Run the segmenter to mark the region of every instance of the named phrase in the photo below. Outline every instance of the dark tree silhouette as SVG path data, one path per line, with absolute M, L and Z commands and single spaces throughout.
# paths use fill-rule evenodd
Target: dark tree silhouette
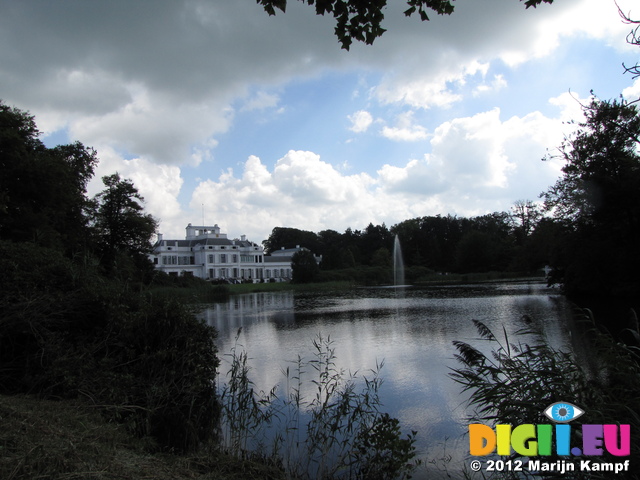
M 625 23 L 635 26 L 627 36 L 627 42 L 632 45 L 640 46 L 640 20 L 632 19 L 630 14 L 624 13 L 618 5 L 618 11 L 621 17 Z M 628 67 L 623 64 L 624 69 L 625 67 L 625 72 L 633 74 L 633 78 L 640 77 L 640 64 L 636 63 L 634 66 Z
M 294 254 L 292 258 L 292 281 L 295 283 L 309 283 L 314 281 L 319 271 L 318 265 L 312 252 L 305 249 L 302 249 Z
M 93 174 L 97 159 L 96 151 L 77 142 L 48 149 L 39 139 L 39 133 L 33 116 L 16 108 L 5 105 L 0 101 L 0 190 L 0 238 L 33 242 L 39 245 L 58 249 L 70 256 L 83 249 L 86 243 L 86 210 L 88 203 L 86 187 Z
M 140 260 L 151 250 L 151 237 L 155 233 L 158 222 L 153 216 L 144 213 L 143 198 L 130 179 L 123 179 L 116 173 L 102 178 L 106 189 L 96 196 L 95 230 L 98 238 L 98 247 L 102 257 L 102 263 L 109 272 L 113 267 L 119 252 Z
M 564 271 L 563 281 L 568 291 L 583 293 L 628 294 L 638 287 L 637 272 L 640 267 L 640 255 L 637 248 L 640 237 L 640 157 L 640 114 L 636 105 L 621 100 L 605 101 L 595 99 L 588 105 L 583 107 L 586 119 L 574 135 L 566 139 L 559 149 L 560 156 L 566 163 L 562 169 L 563 175 L 543 196 L 546 208 L 565 226 L 567 233 L 561 267 Z
M 311 5 L 315 5 L 316 15 L 330 14 L 336 19 L 335 33 L 344 49 L 349 50 L 350 46 L 354 40 L 371 44 L 386 31 L 381 25 L 384 18 L 383 10 L 387 7 L 387 0 L 299 0 Z M 429 21 L 428 10 L 440 15 L 451 15 L 454 11 L 453 0 L 407 0 L 406 3 L 409 8 L 404 11 L 405 16 L 411 16 L 417 11 L 422 21 Z M 262 5 L 269 15 L 275 15 L 277 10 L 286 11 L 287 0 L 256 0 L 258 4 Z M 552 4 L 553 0 L 525 0 L 524 4 L 526 8 L 535 7 L 542 3 Z

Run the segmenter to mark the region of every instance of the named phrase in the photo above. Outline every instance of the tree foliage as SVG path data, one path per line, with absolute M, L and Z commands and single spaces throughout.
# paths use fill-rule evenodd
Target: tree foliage
M 38 138 L 39 134 L 34 117 L 27 113 L 0 103 L 0 168 L 2 172 L 0 179 L 0 238 L 22 241 L 30 241 L 42 246 L 62 249 L 68 254 L 73 254 L 85 248 L 88 238 L 86 210 L 89 204 L 86 194 L 87 183 L 92 178 L 97 159 L 96 151 L 77 142 L 48 149 Z
M 151 238 L 156 231 L 158 222 L 152 215 L 144 213 L 143 198 L 130 179 L 121 179 L 120 174 L 116 173 L 102 178 L 106 188 L 95 197 L 96 207 L 94 228 L 98 241 L 98 248 L 102 256 L 103 263 L 110 271 L 119 252 L 135 258 L 144 257 L 151 250 Z
M 0 393 L 28 393 L 59 398 L 81 398 L 95 404 L 110 420 L 123 422 L 139 435 L 154 438 L 162 449 L 191 450 L 213 436 L 217 412 L 214 385 L 217 362 L 214 330 L 194 317 L 188 308 L 176 302 L 148 295 L 143 286 L 129 280 L 141 278 L 146 268 L 153 268 L 145 256 L 157 221 L 143 211 L 142 198 L 131 181 L 116 174 L 104 177 L 106 189 L 92 200 L 88 200 L 86 189 L 97 162 L 97 153 L 78 142 L 48 149 L 40 140 L 34 117 L 0 102 L 0 306 Z M 126 270 L 127 275 L 107 275 L 96 261 L 95 254 L 100 254 L 104 265 L 119 272 Z
M 302 230 L 296 228 L 282 227 L 274 227 L 269 237 L 262 242 L 267 254 L 270 254 L 282 248 L 292 248 L 299 246 L 307 248 L 316 253 L 319 248 L 318 238 L 314 232 Z
M 640 115 L 636 106 L 620 100 L 606 101 L 594 99 L 584 107 L 585 120 L 581 123 L 575 134 L 565 140 L 559 149 L 559 155 L 566 163 L 562 169 L 563 175 L 543 196 L 546 207 L 566 228 L 565 241 L 571 247 L 564 249 L 564 254 L 557 266 L 564 271 L 564 283 L 570 290 L 612 292 L 639 284 L 634 278 L 640 265 L 640 258 L 637 247 L 640 233 L 640 157 Z
M 349 50 L 350 46 L 354 40 L 371 44 L 386 31 L 382 26 L 384 16 L 383 12 L 387 5 L 387 0 L 300 0 L 311 6 L 315 5 L 316 15 L 332 15 L 336 22 L 335 33 L 343 49 Z M 454 11 L 453 0 L 406 0 L 408 8 L 404 12 L 405 16 L 410 16 L 418 12 L 421 21 L 429 21 L 429 10 L 439 15 L 451 15 Z M 288 0 L 256 0 L 269 15 L 275 15 L 277 9 L 285 13 Z M 535 7 L 542 3 L 550 4 L 554 0 L 525 0 L 524 4 L 526 8 Z
M 530 200 L 517 200 L 512 207 L 512 220 L 514 223 L 514 228 L 517 233 L 517 241 L 521 244 L 531 235 L 535 227 L 541 218 L 543 216 L 539 206 Z
M 625 23 L 635 26 L 630 32 L 627 37 L 627 42 L 631 45 L 640 46 L 640 20 L 632 19 L 630 14 L 624 13 L 618 5 L 619 14 Z M 625 72 L 633 74 L 633 78 L 640 77 L 640 64 L 636 63 L 635 65 L 628 67 L 623 64 L 624 69 L 625 67 Z
M 499 272 L 512 271 L 533 273 L 539 271 L 553 259 L 554 252 L 548 242 L 560 242 L 555 220 L 542 217 L 538 204 L 528 200 L 520 200 L 515 203 L 511 212 L 496 212 L 471 218 L 441 215 L 420 217 L 405 220 L 389 228 L 385 224 L 375 225 L 370 222 L 364 230 L 347 229 L 342 233 L 332 230 L 326 230 L 316 233 L 289 228 L 276 227 L 264 245 L 272 252 L 282 247 L 303 246 L 322 258 L 320 279 L 356 279 L 374 283 L 389 282 L 391 255 L 396 234 L 400 239 L 408 278 L 416 279 L 434 272 Z
M 302 249 L 294 254 L 291 261 L 292 275 L 292 281 L 295 283 L 309 283 L 314 281 L 318 273 L 319 268 L 313 253 L 306 249 Z

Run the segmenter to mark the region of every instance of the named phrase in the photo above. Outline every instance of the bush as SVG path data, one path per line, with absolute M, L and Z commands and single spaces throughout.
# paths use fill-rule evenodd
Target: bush
M 47 338 L 68 328 L 69 318 L 82 298 L 76 286 L 79 271 L 71 262 L 56 251 L 26 243 L 18 244 L 6 241 L 0 241 L 0 332 L 0 392 L 13 393 L 38 389 L 37 380 L 41 366 L 42 350 Z
M 184 305 L 171 300 L 150 300 L 141 294 L 112 292 L 108 298 L 97 299 L 93 306 L 102 304 L 104 320 L 93 329 L 70 331 L 53 339 L 47 346 L 48 367 L 41 374 L 50 384 L 44 390 L 47 394 L 69 397 L 86 396 L 112 418 L 125 423 L 139 436 L 152 436 L 161 447 L 181 451 L 192 450 L 210 437 L 216 421 L 216 406 L 214 381 L 217 362 L 214 329 L 196 319 Z
M 393 284 L 392 269 L 378 266 L 359 266 L 351 268 L 338 270 L 321 270 L 316 280 L 320 282 L 341 281 L 345 281 L 354 282 L 363 285 L 389 285 Z
M 319 268 L 314 255 L 310 251 L 303 249 L 294 254 L 291 261 L 292 275 L 292 282 L 297 283 L 309 283 L 314 282 L 319 272 Z
M 214 380 L 217 364 L 215 330 L 198 320 L 186 306 L 169 298 L 157 298 L 115 280 L 101 277 L 91 265 L 77 266 L 55 252 L 22 244 L 0 243 L 0 266 L 4 273 L 1 279 L 0 308 L 0 393 L 32 393 L 55 398 L 87 397 L 113 419 L 124 422 L 139 436 L 152 436 L 162 448 L 188 452 L 211 436 L 217 417 Z

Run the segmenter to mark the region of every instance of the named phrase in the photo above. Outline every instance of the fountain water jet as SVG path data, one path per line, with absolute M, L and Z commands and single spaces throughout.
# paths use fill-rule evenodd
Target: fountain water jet
M 405 286 L 405 279 L 404 264 L 402 256 L 402 252 L 398 235 L 396 235 L 395 238 L 393 252 L 393 273 L 394 287 L 400 287 Z

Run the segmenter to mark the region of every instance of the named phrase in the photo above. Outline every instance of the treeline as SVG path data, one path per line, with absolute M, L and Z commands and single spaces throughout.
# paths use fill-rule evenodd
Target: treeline
M 48 149 L 38 138 L 39 133 L 32 115 L 0 103 L 0 273 L 0 394 L 28 393 L 55 399 L 84 399 L 100 409 L 109 420 L 125 423 L 134 434 L 151 439 L 150 445 L 162 450 L 191 451 L 213 435 L 218 413 L 214 386 L 217 364 L 214 329 L 195 319 L 189 308 L 148 288 L 155 282 L 166 283 L 173 280 L 156 272 L 146 256 L 158 221 L 144 211 L 143 199 L 131 181 L 114 174 L 103 177 L 104 190 L 91 199 L 86 192 L 97 162 L 96 152 L 78 142 Z
M 395 236 L 399 237 L 405 265 L 409 271 L 423 274 L 446 273 L 515 272 L 529 274 L 540 273 L 550 260 L 549 248 L 557 227 L 551 220 L 542 218 L 541 208 L 531 201 L 517 201 L 511 212 L 501 212 L 468 218 L 449 215 L 427 216 L 406 220 L 390 227 L 370 224 L 363 230 L 347 229 L 343 234 L 333 230 L 325 230 L 318 233 L 291 228 L 276 227 L 264 244 L 266 251 L 272 251 L 279 245 L 290 247 L 299 245 L 322 257 L 321 270 L 325 272 L 363 267 L 377 267 L 388 268 L 392 267 Z

